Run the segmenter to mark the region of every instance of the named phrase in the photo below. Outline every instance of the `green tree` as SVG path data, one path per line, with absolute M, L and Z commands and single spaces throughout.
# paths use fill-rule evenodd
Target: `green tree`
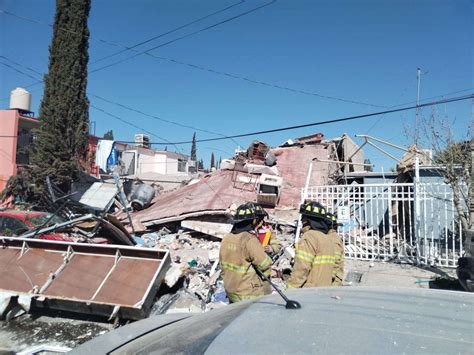
M 215 160 L 214 153 L 211 153 L 210 165 L 210 169 L 215 168 Z
M 107 140 L 114 140 L 113 130 L 109 130 L 104 134 L 103 138 Z
M 197 159 L 196 139 L 196 133 L 193 134 L 192 143 L 191 152 L 190 156 L 191 160 L 196 161 Z
M 71 182 L 78 177 L 79 173 L 84 170 L 81 164 L 86 159 L 89 127 L 89 102 L 86 95 L 87 79 L 88 49 L 89 32 L 87 24 L 91 4 L 91 0 L 57 0 L 52 41 L 50 48 L 48 73 L 44 77 L 45 87 L 39 113 L 40 127 L 37 131 L 37 139 L 32 153 L 33 174 L 34 182 L 41 190 L 44 185 L 45 179 L 48 175 L 64 190 L 69 190 Z
M 203 159 L 200 159 L 199 163 L 198 164 L 198 169 L 203 170 L 204 168 L 204 163 Z

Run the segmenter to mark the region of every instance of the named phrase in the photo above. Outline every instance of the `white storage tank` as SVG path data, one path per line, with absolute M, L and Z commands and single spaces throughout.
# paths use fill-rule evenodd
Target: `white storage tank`
M 10 102 L 10 109 L 14 109 L 31 112 L 31 93 L 26 90 L 27 89 L 21 88 L 17 88 L 11 91 Z

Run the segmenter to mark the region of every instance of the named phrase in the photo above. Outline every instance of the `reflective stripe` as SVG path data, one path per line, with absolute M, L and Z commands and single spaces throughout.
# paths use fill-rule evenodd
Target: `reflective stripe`
M 244 266 L 231 263 L 227 262 L 221 261 L 221 265 L 222 269 L 227 270 L 241 274 L 246 274 L 251 272 L 255 272 L 256 271 L 252 268 L 248 266 Z
M 331 264 L 335 264 L 335 261 L 336 259 L 334 255 L 320 255 L 322 256 L 317 256 L 314 258 L 313 265 Z
M 297 288 L 297 287 L 289 283 L 287 283 L 287 287 L 288 289 L 293 288 Z
M 264 295 L 246 295 L 234 293 L 227 293 L 227 296 L 231 302 L 236 302 L 244 300 L 251 299 L 262 296 Z
M 295 252 L 295 258 L 302 259 L 300 260 L 306 261 L 312 263 L 314 260 L 315 256 L 309 252 L 304 251 L 300 249 L 297 249 Z
M 264 260 L 257 266 L 259 268 L 257 269 L 263 270 L 268 268 L 268 266 L 270 266 L 272 261 L 267 255 Z

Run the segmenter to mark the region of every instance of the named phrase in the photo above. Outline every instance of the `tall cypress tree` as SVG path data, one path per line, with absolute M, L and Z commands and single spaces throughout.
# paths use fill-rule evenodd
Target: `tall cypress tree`
M 191 155 L 190 153 L 191 160 L 196 161 L 197 159 L 196 139 L 196 133 L 194 132 L 192 140 Z
M 109 130 L 104 134 L 103 138 L 106 140 L 114 140 L 113 130 Z
M 40 108 L 39 117 L 41 124 L 37 132 L 37 138 L 32 156 L 33 172 L 34 181 L 38 187 L 44 186 L 45 177 L 49 175 L 63 190 L 68 190 L 72 181 L 77 177 L 79 172 L 84 170 L 81 164 L 86 159 L 89 125 L 89 102 L 86 95 L 89 33 L 87 22 L 91 4 L 91 0 L 57 0 L 52 41 L 50 48 L 49 67 L 44 79 L 45 85 L 44 94 Z
M 211 154 L 210 165 L 210 169 L 215 168 L 215 160 L 214 153 Z

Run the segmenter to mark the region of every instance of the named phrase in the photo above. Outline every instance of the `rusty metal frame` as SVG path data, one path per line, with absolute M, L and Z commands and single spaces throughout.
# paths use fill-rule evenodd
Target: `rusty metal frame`
M 163 279 L 170 263 L 169 251 L 116 245 L 98 245 L 39 240 L 35 239 L 0 237 L 0 264 L 14 274 L 23 275 L 29 281 L 14 279 L 7 273 L 0 273 L 0 292 L 4 291 L 10 294 L 31 298 L 30 309 L 49 309 L 97 315 L 105 317 L 137 320 L 148 316 L 157 290 Z M 29 270 L 24 264 L 29 254 L 29 261 L 37 259 L 35 265 L 28 264 Z M 28 282 L 31 288 L 25 292 Z M 87 294 L 93 295 L 89 297 L 82 297 Z M 34 285 L 35 281 L 42 284 Z

